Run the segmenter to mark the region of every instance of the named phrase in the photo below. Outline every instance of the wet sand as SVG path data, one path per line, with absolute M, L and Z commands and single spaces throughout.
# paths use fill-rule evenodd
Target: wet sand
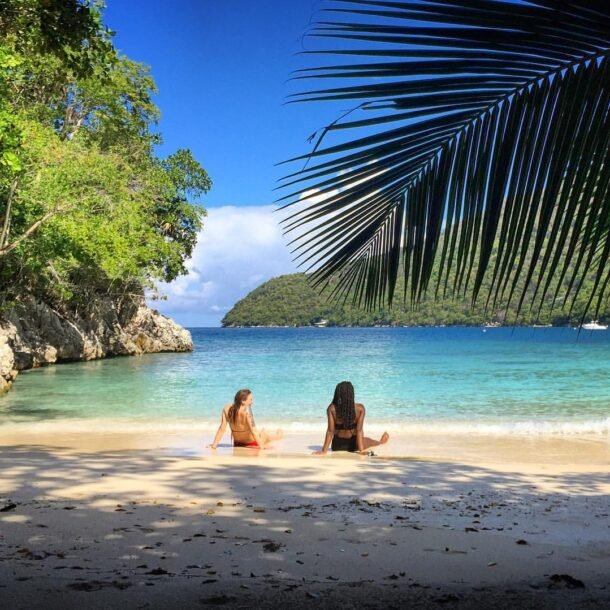
M 506 463 L 509 469 L 513 463 L 527 470 L 529 464 L 534 468 L 610 468 L 610 435 L 602 434 L 547 435 L 525 434 L 445 433 L 433 427 L 427 429 L 418 427 L 397 434 L 392 429 L 390 443 L 372 448 L 377 457 L 401 459 L 429 459 L 461 463 L 481 464 L 492 463 L 499 465 Z M 84 451 L 129 450 L 136 449 L 155 450 L 168 455 L 205 457 L 211 454 L 207 448 L 217 428 L 191 426 L 161 429 L 118 420 L 104 422 L 105 429 L 100 432 L 96 421 L 67 421 L 26 424 L 6 424 L 0 427 L 0 446 L 28 444 L 51 446 L 59 443 L 63 447 Z M 272 449 L 256 455 L 260 457 L 272 457 L 281 454 L 306 456 L 321 448 L 325 430 L 321 426 L 318 432 L 303 432 L 290 429 L 284 430 L 285 438 L 274 444 Z M 234 455 L 228 431 L 220 445 L 217 455 Z M 366 428 L 366 436 L 380 438 L 384 429 L 376 425 Z

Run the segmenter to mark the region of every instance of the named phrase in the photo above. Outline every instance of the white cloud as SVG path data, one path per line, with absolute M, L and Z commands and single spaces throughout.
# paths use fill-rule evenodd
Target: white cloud
M 281 216 L 274 212 L 276 206 L 262 206 L 240 207 L 226 206 L 210 209 L 191 260 L 187 262 L 188 274 L 169 284 L 159 284 L 159 290 L 168 299 L 151 301 L 152 306 L 186 326 L 217 326 L 225 313 L 239 300 L 265 281 L 276 276 L 297 271 L 279 223 Z
M 218 326 L 224 314 L 230 310 L 235 303 L 261 284 L 273 277 L 294 272 L 298 270 L 288 243 L 301 233 L 308 230 L 315 236 L 338 212 L 332 213 L 323 218 L 310 221 L 284 237 L 279 222 L 291 215 L 303 211 L 309 206 L 319 204 L 341 191 L 335 190 L 321 194 L 317 188 L 303 192 L 297 204 L 286 210 L 275 212 L 276 206 L 226 206 L 208 209 L 208 215 L 191 260 L 187 262 L 188 275 L 179 278 L 170 284 L 159 284 L 159 291 L 168 299 L 151 301 L 152 306 L 185 326 Z M 367 198 L 361 198 L 345 207 L 361 204 Z M 345 186 L 342 190 L 361 184 L 361 180 Z

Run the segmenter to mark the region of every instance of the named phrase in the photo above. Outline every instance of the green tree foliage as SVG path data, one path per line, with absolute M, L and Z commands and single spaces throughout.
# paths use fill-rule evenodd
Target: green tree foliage
M 80 76 L 90 74 L 98 63 L 100 54 L 111 54 L 113 49 L 110 39 L 111 32 L 101 24 L 101 11 L 103 4 L 98 1 L 60 0 L 0 0 L 0 38 L 23 58 L 55 57 L 60 60 L 63 71 L 70 71 Z
M 160 137 L 153 129 L 160 114 L 153 99 L 157 89 L 148 68 L 118 54 L 112 44 L 110 32 L 102 26 L 100 3 L 71 0 L 4 0 L 0 17 L 0 292 L 4 301 L 16 298 L 25 291 L 66 304 L 76 304 L 97 294 L 139 292 L 156 280 L 169 281 L 186 272 L 184 262 L 192 253 L 206 210 L 188 201 L 209 191 L 211 179 L 188 150 L 180 150 L 163 160 L 153 154 Z
M 0 0 L 0 170 L 11 173 L 21 169 L 17 150 L 20 144 L 17 109 L 27 107 L 37 112 L 47 109 L 53 102 L 52 97 L 69 84 L 70 80 L 85 78 L 93 73 L 97 67 L 111 60 L 116 54 L 111 43 L 110 33 L 101 23 L 101 4 L 69 0 Z

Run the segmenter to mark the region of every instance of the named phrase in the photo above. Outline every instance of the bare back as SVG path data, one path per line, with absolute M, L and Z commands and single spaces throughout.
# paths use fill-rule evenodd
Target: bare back
M 229 411 L 232 405 L 232 402 L 224 407 L 223 413 L 231 430 L 234 441 L 241 443 L 249 443 L 255 441 L 256 439 L 253 432 L 255 425 L 251 411 L 249 407 L 241 406 L 238 411 L 236 421 L 232 422 L 229 418 Z
M 362 429 L 363 419 L 364 421 L 365 409 L 361 403 L 355 403 L 356 419 L 353 428 L 347 429 L 343 428 L 343 422 L 337 419 L 335 406 L 333 403 L 329 407 L 329 411 L 334 423 L 333 430 L 334 428 L 334 435 L 340 438 L 350 438 L 356 435 L 358 429 Z

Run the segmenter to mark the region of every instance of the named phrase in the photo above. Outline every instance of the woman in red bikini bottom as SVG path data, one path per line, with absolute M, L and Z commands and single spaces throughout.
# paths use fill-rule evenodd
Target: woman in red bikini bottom
M 278 429 L 275 434 L 270 434 L 263 429 L 259 431 L 256 427 L 252 414 L 251 407 L 253 400 L 252 392 L 246 388 L 237 392 L 233 403 L 228 404 L 222 409 L 220 425 L 213 441 L 208 447 L 215 449 L 222 438 L 228 424 L 231 430 L 234 447 L 264 448 L 270 443 L 283 437 L 282 431 Z
M 314 452 L 315 455 L 325 455 L 330 447 L 334 451 L 343 451 L 364 453 L 371 448 L 388 442 L 390 436 L 385 431 L 379 440 L 377 440 L 364 436 L 363 429 L 365 414 L 364 405 L 355 402 L 353 385 L 348 381 L 342 381 L 336 387 L 332 402 L 327 409 L 328 424 L 323 446 L 321 450 Z

